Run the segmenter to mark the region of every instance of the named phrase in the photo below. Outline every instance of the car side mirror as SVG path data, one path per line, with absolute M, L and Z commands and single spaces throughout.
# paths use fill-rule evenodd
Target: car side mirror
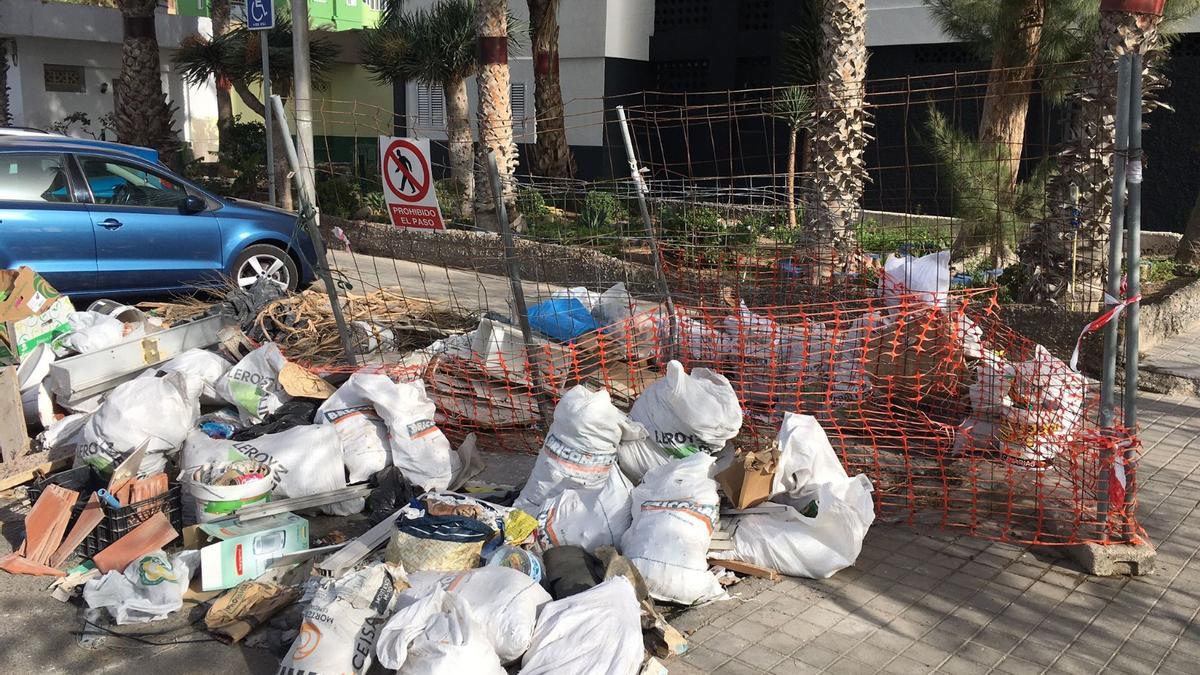
M 207 203 L 203 198 L 193 195 L 187 195 L 182 205 L 182 210 L 184 213 L 191 214 L 204 211 L 207 207 Z

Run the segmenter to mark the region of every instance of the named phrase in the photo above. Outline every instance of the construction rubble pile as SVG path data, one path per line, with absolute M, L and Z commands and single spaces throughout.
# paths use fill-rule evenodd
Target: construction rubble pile
M 688 606 L 723 600 L 737 575 L 827 578 L 855 562 L 875 515 L 869 478 L 848 475 L 816 417 L 786 413 L 772 443 L 741 447 L 743 411 L 730 380 L 715 370 L 662 360 L 655 380 L 636 392 L 610 390 L 590 379 L 562 377 L 532 471 L 522 486 L 484 483 L 477 434 L 447 436 L 448 422 L 484 419 L 479 410 L 486 404 L 495 428 L 535 424 L 541 393 L 532 385 L 514 402 L 512 382 L 533 384 L 565 364 L 536 362 L 506 317 L 485 316 L 471 332 L 424 331 L 429 339 L 408 344 L 410 371 L 368 365 L 353 370 L 312 368 L 329 355 L 328 328 L 296 328 L 320 312 L 311 293 L 285 297 L 258 287 L 207 307 L 146 312 L 103 300 L 80 313 L 30 269 L 7 272 L 7 293 L 0 305 L 24 410 L 36 450 L 71 458 L 72 467 L 32 481 L 24 544 L 0 561 L 8 573 L 53 576 L 53 597 L 86 606 L 92 621 L 120 626 L 161 620 L 188 607 L 204 606 L 204 629 L 228 643 L 246 640 L 263 627 L 284 625 L 280 672 L 365 673 L 374 662 L 402 673 L 661 673 L 663 661 L 687 650 L 687 639 L 668 625 L 656 603 Z M 573 288 L 529 309 L 544 356 L 597 332 L 631 343 L 662 329 L 662 316 L 639 324 L 636 305 L 621 285 L 600 294 Z M 971 426 L 995 424 L 1015 403 L 996 393 L 1031 367 L 982 353 Z M 339 524 L 339 536 L 314 537 L 311 526 Z M 431 386 L 421 376 L 440 368 L 455 374 Z M 409 311 L 414 300 L 380 299 Z

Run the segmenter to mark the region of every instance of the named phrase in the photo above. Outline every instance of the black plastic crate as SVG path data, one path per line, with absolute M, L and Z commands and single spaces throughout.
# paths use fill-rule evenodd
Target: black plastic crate
M 169 480 L 167 492 L 143 501 L 118 508 L 112 507 L 101 500 L 104 518 L 74 552 L 88 559 L 119 539 L 137 526 L 157 513 L 162 512 L 166 514 L 176 531 L 182 531 L 181 483 Z M 81 492 L 80 496 L 72 510 L 72 519 L 68 531 L 84 508 L 92 492 L 107 486 L 107 481 L 91 467 L 82 467 L 57 473 L 35 483 L 28 491 L 30 502 L 35 503 L 47 486 L 52 484 Z

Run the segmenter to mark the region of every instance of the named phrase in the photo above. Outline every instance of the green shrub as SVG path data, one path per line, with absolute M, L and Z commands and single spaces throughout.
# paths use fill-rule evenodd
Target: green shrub
M 619 222 L 627 212 L 616 195 L 601 191 L 591 191 L 586 194 L 583 206 L 577 219 L 577 223 L 584 228 L 595 229 L 602 229 Z
M 363 200 L 360 186 L 356 180 L 343 176 L 322 176 L 318 173 L 315 185 L 317 201 L 323 213 L 344 218 L 352 218 L 359 210 L 363 204 Z
M 875 219 L 868 219 L 857 225 L 857 239 L 862 249 L 869 252 L 884 254 L 906 251 L 911 254 L 918 255 L 944 250 L 951 246 L 952 240 L 949 228 L 940 229 L 936 226 L 912 225 L 897 227 L 883 227 Z
M 527 188 L 519 188 L 517 196 L 517 208 L 520 214 L 524 216 L 528 225 L 540 224 L 552 221 L 552 214 L 542 194 L 535 189 Z
M 463 187 L 458 181 L 451 179 L 435 180 L 435 194 L 444 219 L 448 220 L 459 219 L 469 220 L 471 215 L 459 213 L 459 208 L 465 192 Z

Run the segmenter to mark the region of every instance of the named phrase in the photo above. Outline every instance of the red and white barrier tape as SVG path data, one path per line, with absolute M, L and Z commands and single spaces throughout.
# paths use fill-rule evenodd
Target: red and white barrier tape
M 1118 319 L 1122 311 L 1130 305 L 1139 302 L 1143 296 L 1139 294 L 1119 301 L 1106 293 L 1104 297 L 1105 303 L 1108 308 L 1105 312 L 1086 325 L 1080 333 L 1069 363 L 1071 370 L 1078 372 L 1077 365 L 1080 353 L 1082 341 L 1087 334 L 1097 331 L 1112 321 Z M 1122 286 L 1122 292 L 1126 289 L 1123 281 Z

